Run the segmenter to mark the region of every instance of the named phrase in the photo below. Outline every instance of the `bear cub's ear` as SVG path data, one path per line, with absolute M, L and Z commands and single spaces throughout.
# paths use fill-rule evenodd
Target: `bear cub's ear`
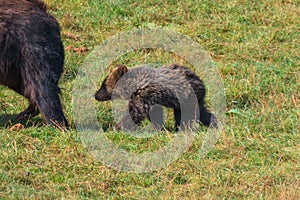
M 119 64 L 117 64 L 113 69 L 110 74 L 109 77 L 109 79 L 113 81 L 113 82 L 117 82 L 128 70 L 128 69 L 125 65 Z
M 128 70 L 126 66 L 124 65 L 123 65 L 120 64 L 116 65 L 108 76 L 107 81 L 106 79 L 107 84 L 112 86 L 116 84 L 121 78 Z
M 125 65 L 121 64 L 117 64 L 113 70 L 114 71 L 111 73 L 115 74 L 114 73 L 119 75 L 120 77 L 124 75 L 128 70 L 128 69 Z

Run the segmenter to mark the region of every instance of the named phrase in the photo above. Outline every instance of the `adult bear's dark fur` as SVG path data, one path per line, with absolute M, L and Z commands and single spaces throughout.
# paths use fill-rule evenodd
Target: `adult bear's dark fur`
M 107 77 L 102 84 L 101 88 L 96 92 L 95 97 L 97 101 L 105 101 L 110 100 L 113 98 L 129 99 L 129 112 L 130 116 L 125 116 L 117 126 L 119 128 L 125 127 L 129 124 L 128 119 L 132 119 L 135 124 L 139 124 L 146 118 L 150 119 L 154 125 L 159 125 L 163 122 L 162 115 L 161 106 L 165 106 L 173 109 L 175 121 L 175 129 L 179 127 L 184 128 L 185 125 L 182 120 L 192 120 L 197 118 L 203 125 L 217 127 L 217 121 L 215 116 L 206 109 L 204 100 L 206 92 L 203 83 L 196 74 L 186 67 L 175 64 L 171 66 L 167 66 L 157 69 L 146 67 L 140 67 L 128 69 L 125 65 L 117 65 Z M 198 109 L 200 111 L 196 113 Z
M 18 115 L 16 119 L 26 119 L 34 116 L 41 112 L 47 123 L 51 125 L 63 125 L 68 126 L 68 123 L 63 113 L 59 97 L 60 90 L 58 84 L 60 78 L 63 71 L 64 59 L 64 50 L 60 35 L 60 30 L 59 25 L 55 18 L 46 12 L 46 7 L 43 2 L 36 0 L 0 0 L 0 84 L 7 86 L 22 95 L 29 99 L 30 104 L 29 107 Z

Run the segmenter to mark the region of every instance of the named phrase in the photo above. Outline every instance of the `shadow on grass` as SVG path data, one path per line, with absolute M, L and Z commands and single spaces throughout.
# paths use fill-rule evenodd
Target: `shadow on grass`
M 27 120 L 16 120 L 17 114 L 0 114 L 0 128 L 8 128 L 14 125 L 19 123 L 21 124 L 26 128 L 34 126 L 36 127 L 40 127 L 44 125 L 43 119 L 42 118 L 38 116 L 33 118 L 31 118 Z

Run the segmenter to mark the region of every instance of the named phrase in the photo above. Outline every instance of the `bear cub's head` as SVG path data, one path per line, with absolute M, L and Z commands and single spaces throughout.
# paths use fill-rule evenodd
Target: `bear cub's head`
M 100 88 L 96 93 L 95 95 L 95 99 L 99 101 L 106 101 L 111 100 L 113 91 L 115 86 L 117 83 L 121 78 L 128 70 L 128 69 L 125 65 L 119 64 L 115 66 L 115 67 L 112 71 L 104 80 Z

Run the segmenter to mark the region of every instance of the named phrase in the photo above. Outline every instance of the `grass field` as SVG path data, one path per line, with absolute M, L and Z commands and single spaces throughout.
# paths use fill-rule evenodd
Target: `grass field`
M 300 79 L 300 16 L 300 2 L 291 0 L 245 1 L 198 1 L 151 1 L 147 2 L 137 1 L 59 0 L 46 0 L 50 11 L 60 22 L 66 54 L 65 71 L 60 83 L 62 90 L 61 97 L 66 115 L 72 127 L 68 130 L 60 130 L 45 126 L 40 115 L 18 126 L 13 117 L 25 108 L 28 101 L 2 85 L 0 91 L 0 199 L 227 199 L 300 199 Z M 184 154 L 166 168 L 147 173 L 131 173 L 121 172 L 106 166 L 94 158 L 82 144 L 75 128 L 72 110 L 72 95 L 75 78 L 85 58 L 96 46 L 117 33 L 135 28 L 149 26 L 164 27 L 185 35 L 197 42 L 211 55 L 222 77 L 225 89 L 227 102 L 226 125 L 218 142 L 205 158 L 200 158 L 196 151 L 201 145 L 201 133 Z M 143 63 L 170 64 L 174 62 L 185 63 L 174 55 L 159 51 L 138 51 L 120 57 L 116 62 L 121 62 L 132 66 Z M 169 141 L 167 136 L 175 134 L 166 132 L 159 137 L 147 141 L 133 138 L 120 133 L 112 133 L 107 136 L 112 140 L 123 145 L 128 151 L 137 152 L 150 150 Z M 109 101 L 105 103 L 96 103 L 102 123 L 109 125 L 112 120 Z M 100 85 L 100 80 L 95 86 L 95 91 Z

